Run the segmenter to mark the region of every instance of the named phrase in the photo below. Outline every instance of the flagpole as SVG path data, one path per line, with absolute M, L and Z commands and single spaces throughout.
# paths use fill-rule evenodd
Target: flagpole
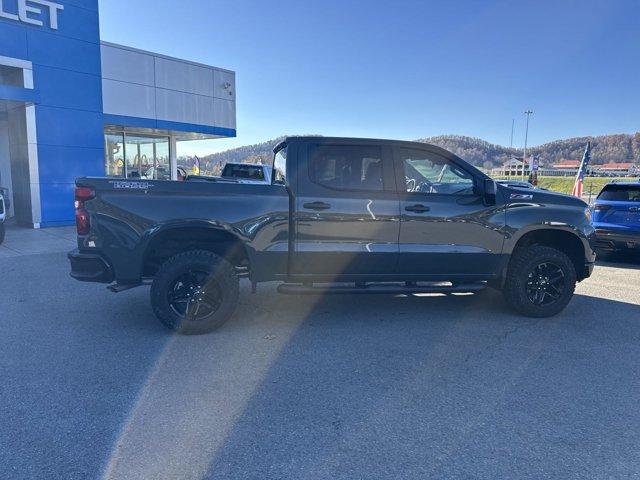
M 590 155 L 591 143 L 592 142 L 588 141 L 581 161 L 578 170 L 574 184 L 572 194 L 573 195 L 580 198 L 582 197 L 582 191 L 584 175 L 586 169 L 590 160 Z
M 526 115 L 526 126 L 525 135 L 524 150 L 523 161 L 522 176 L 522 180 L 524 180 L 525 176 L 526 161 L 527 153 L 528 129 L 529 127 L 529 119 L 530 115 L 535 112 L 528 110 L 523 113 Z

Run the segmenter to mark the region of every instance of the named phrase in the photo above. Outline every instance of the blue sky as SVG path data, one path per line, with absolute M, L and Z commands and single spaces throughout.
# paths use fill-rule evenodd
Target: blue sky
M 524 109 L 534 109 L 529 132 L 530 146 L 565 137 L 639 131 L 640 127 L 640 4 L 638 0 L 440 1 L 395 1 L 215 0 L 101 0 L 100 5 L 102 39 L 235 70 L 237 77 L 237 108 L 238 138 L 192 143 L 180 152 L 202 154 L 271 139 L 283 134 L 313 134 L 413 139 L 448 133 L 474 136 L 508 146 L 512 119 L 516 119 L 514 146 L 521 147 L 524 141 Z

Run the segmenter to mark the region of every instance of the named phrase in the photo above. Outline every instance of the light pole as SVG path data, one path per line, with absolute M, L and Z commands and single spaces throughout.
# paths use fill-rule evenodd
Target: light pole
M 528 137 L 529 119 L 530 115 L 534 113 L 533 111 L 529 110 L 528 110 L 523 113 L 526 115 L 526 124 L 525 135 L 524 150 L 523 159 L 522 174 L 522 178 L 524 181 L 525 174 L 525 170 L 527 159 L 527 145 Z
M 511 135 L 510 138 L 510 148 L 514 147 L 513 146 L 513 139 L 514 133 L 515 119 L 512 119 Z

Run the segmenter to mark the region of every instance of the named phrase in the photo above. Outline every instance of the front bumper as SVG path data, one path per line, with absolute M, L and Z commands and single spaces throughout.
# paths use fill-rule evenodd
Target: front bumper
M 595 250 L 612 252 L 619 251 L 635 251 L 640 252 L 640 232 L 623 232 L 597 228 L 595 235 L 594 246 Z
M 585 265 L 583 273 L 583 279 L 589 278 L 592 274 L 594 270 L 595 264 L 595 262 L 586 262 Z
M 106 259 L 102 256 L 98 254 L 81 253 L 78 249 L 68 253 L 71 268 L 70 277 L 80 281 L 102 283 L 111 283 L 114 279 L 114 275 L 112 269 Z

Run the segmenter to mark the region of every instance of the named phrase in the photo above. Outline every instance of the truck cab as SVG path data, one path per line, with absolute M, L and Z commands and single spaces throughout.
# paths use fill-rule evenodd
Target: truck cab
M 294 210 L 292 255 L 288 274 L 296 279 L 327 280 L 341 281 L 362 278 L 366 280 L 487 280 L 498 276 L 506 260 L 503 253 L 505 212 L 499 205 L 505 204 L 488 177 L 444 150 L 434 146 L 399 142 L 345 139 L 295 138 L 287 141 L 276 153 L 276 171 L 278 167 L 278 158 L 286 148 L 287 161 L 286 183 L 291 190 Z

